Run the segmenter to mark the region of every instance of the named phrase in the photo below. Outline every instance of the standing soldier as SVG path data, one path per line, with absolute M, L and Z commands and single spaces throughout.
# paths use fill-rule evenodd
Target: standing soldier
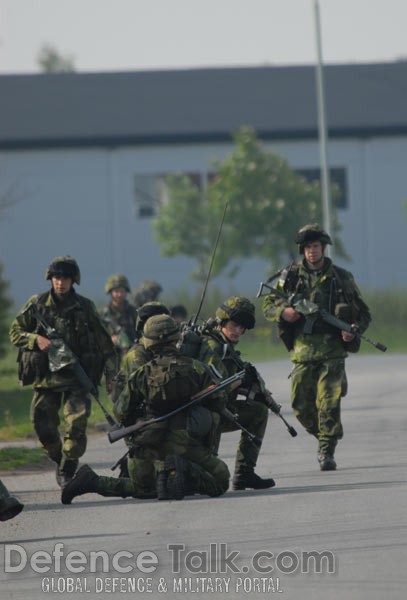
M 244 381 L 244 389 L 238 388 L 229 393 L 227 408 L 236 415 L 239 423 L 256 436 L 258 442 L 254 443 L 245 432 L 242 432 L 235 460 L 235 470 L 232 485 L 234 490 L 243 490 L 247 488 L 262 489 L 273 487 L 275 483 L 272 478 L 263 479 L 254 472 L 266 428 L 268 416 L 268 407 L 266 402 L 276 404 L 271 397 L 267 397 L 263 382 L 258 377 L 255 368 L 242 360 L 236 346 L 246 329 L 252 329 L 255 325 L 255 306 L 246 298 L 237 296 L 227 299 L 216 311 L 216 320 L 213 327 L 203 331 L 203 337 L 206 342 L 201 349 L 200 358 L 209 364 L 213 363 L 213 354 L 217 357 L 216 368 L 221 360 L 226 376 L 230 376 L 246 368 L 248 372 L 248 380 L 255 372 L 257 381 Z M 236 425 L 222 417 L 220 425 L 216 451 L 220 442 L 220 433 L 238 430 Z M 239 392 L 247 397 L 238 399 Z M 209 347 L 211 354 L 207 355 L 205 350 Z M 252 387 L 257 393 L 249 393 Z M 276 405 L 277 413 L 280 406 Z
M 108 305 L 102 309 L 101 316 L 105 326 L 109 333 L 119 355 L 123 357 L 133 344 L 136 336 L 136 329 L 137 309 L 127 301 L 127 294 L 131 292 L 128 280 L 123 274 L 112 274 L 107 280 L 105 287 L 105 293 L 110 294 L 111 299 Z
M 277 323 L 280 335 L 288 348 L 293 365 L 291 376 L 291 399 L 294 413 L 304 428 L 318 440 L 318 460 L 322 471 L 336 470 L 334 455 L 338 440 L 344 437 L 340 414 L 341 398 L 347 394 L 347 382 L 345 370 L 345 359 L 349 352 L 358 352 L 360 341 L 354 334 L 339 330 L 326 322 L 318 312 L 305 317 L 290 302 L 290 297 L 307 300 L 339 318 L 359 327 L 361 334 L 367 329 L 371 319 L 369 310 L 363 299 L 351 273 L 333 264 L 331 260 L 324 256 L 326 245 L 332 243 L 329 235 L 317 224 L 308 224 L 299 230 L 296 239 L 300 254 L 304 255 L 303 260 L 292 264 L 282 271 L 276 287 L 283 295 L 270 294 L 265 297 L 263 309 L 266 318 Z
M 193 395 L 214 383 L 205 364 L 188 357 L 182 356 L 176 346 L 180 336 L 177 324 L 170 316 L 162 314 L 150 317 L 144 327 L 142 341 L 154 357 L 137 370 L 129 380 L 130 394 L 121 398 L 116 406 L 116 414 L 122 424 L 128 426 L 139 420 L 139 405 L 144 404 L 147 419 L 161 418 L 170 413 L 168 418 L 147 426 L 132 438 L 132 448 L 129 463 L 129 478 L 116 478 L 99 476 L 87 465 L 82 466 L 75 477 L 62 492 L 61 502 L 69 505 L 74 497 L 90 492 L 94 492 L 104 496 L 143 497 L 150 492 L 150 473 L 144 482 L 144 466 L 146 458 L 154 462 L 157 496 L 159 500 L 172 499 L 182 499 L 190 486 L 198 493 L 213 496 L 219 496 L 227 491 L 229 483 L 229 472 L 226 464 L 211 454 L 208 446 L 202 443 L 201 438 L 210 423 L 204 418 L 198 436 L 195 421 L 193 434 L 189 429 L 188 419 L 189 409 L 176 411 L 189 402 Z M 210 410 L 222 410 L 224 406 L 223 392 L 217 392 L 202 402 Z
M 133 294 L 133 302 L 136 308 L 138 308 L 148 302 L 157 301 L 159 296 L 162 291 L 162 287 L 157 282 L 148 280 L 144 280 L 135 290 Z
M 104 371 L 107 391 L 111 392 L 113 379 L 115 375 L 117 358 L 113 344 L 100 318 L 92 301 L 76 293 L 73 284 L 80 284 L 80 270 L 75 260 L 70 255 L 54 258 L 46 272 L 45 279 L 51 281 L 50 291 L 30 297 L 11 325 L 10 338 L 13 344 L 19 348 L 19 368 L 20 380 L 23 385 L 34 384 L 34 395 L 31 407 L 31 419 L 40 442 L 51 460 L 57 464 L 56 482 L 62 487 L 72 478 L 77 468 L 78 460 L 85 452 L 87 443 L 86 430 L 92 402 L 78 380 L 71 364 L 51 370 L 48 355 L 54 344 L 44 329 L 44 322 L 62 339 L 79 360 L 82 367 L 95 386 L 99 384 Z M 59 431 L 59 411 L 62 403 L 65 422 L 65 435 L 62 443 Z

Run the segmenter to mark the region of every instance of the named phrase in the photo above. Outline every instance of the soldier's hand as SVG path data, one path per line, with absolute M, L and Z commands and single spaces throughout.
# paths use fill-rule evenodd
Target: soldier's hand
M 114 386 L 114 379 L 107 379 L 106 382 L 106 390 L 108 394 L 111 394 L 113 392 Z
M 292 323 L 296 322 L 301 316 L 294 308 L 290 307 L 286 307 L 281 314 L 281 318 L 285 321 Z
M 281 404 L 277 403 L 274 399 L 270 391 L 266 389 L 265 400 L 268 407 L 273 413 L 278 414 L 280 413 L 281 408 Z
M 341 334 L 343 341 L 347 342 L 351 342 L 355 337 L 355 334 L 353 333 L 347 332 L 342 330 L 341 333 Z M 354 324 L 351 324 L 351 327 L 356 329 L 358 327 Z
M 40 335 L 38 335 L 36 339 L 36 343 L 39 349 L 44 352 L 48 352 L 50 348 L 51 344 L 51 341 L 47 338 Z

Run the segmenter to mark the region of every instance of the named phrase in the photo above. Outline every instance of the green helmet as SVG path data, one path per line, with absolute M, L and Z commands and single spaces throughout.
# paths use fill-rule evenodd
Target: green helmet
M 248 329 L 254 328 L 255 324 L 255 306 L 251 301 L 244 297 L 232 296 L 225 301 L 216 311 L 216 315 L 217 321 L 221 323 L 228 320 L 232 320 Z
M 162 314 L 169 315 L 169 310 L 163 303 L 156 301 L 152 301 L 144 304 L 139 308 L 137 310 L 136 331 L 141 333 L 146 322 L 150 317 Z
M 144 326 L 143 333 L 143 342 L 146 348 L 158 344 L 176 343 L 180 338 L 179 327 L 173 318 L 165 314 L 157 315 L 148 318 Z
M 111 274 L 107 280 L 105 286 L 105 293 L 110 294 L 112 290 L 121 287 L 125 289 L 129 294 L 131 290 L 129 282 L 126 276 L 122 274 Z
M 156 300 L 158 296 L 162 291 L 162 287 L 156 282 L 148 280 L 144 280 L 134 291 L 133 300 L 136 307 L 140 307 L 147 302 L 151 301 Z
M 299 249 L 300 253 L 303 253 L 305 244 L 315 241 L 320 241 L 324 246 L 328 244 L 332 244 L 331 239 L 327 232 L 322 229 L 319 224 L 315 223 L 305 225 L 299 230 L 296 237 L 295 243 L 299 245 Z
M 60 276 L 67 277 L 72 279 L 74 283 L 80 284 L 80 270 L 76 261 L 71 256 L 67 255 L 68 256 L 60 256 L 55 258 L 50 264 L 46 271 L 45 276 L 45 280 L 50 280 L 54 276 Z

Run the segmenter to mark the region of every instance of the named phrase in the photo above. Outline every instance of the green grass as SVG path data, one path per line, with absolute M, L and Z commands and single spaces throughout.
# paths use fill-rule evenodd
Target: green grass
M 49 464 L 42 449 L 38 448 L 28 448 L 21 446 L 15 446 L 11 447 L 7 447 L 0 449 L 0 467 L 1 471 L 10 471 L 25 467 L 39 467 L 45 464 Z
M 22 439 L 34 439 L 36 437 L 29 419 L 31 401 L 33 394 L 32 386 L 22 387 L 19 385 L 17 377 L 16 350 L 11 346 L 6 356 L 0 360 L 0 442 Z M 106 420 L 99 406 L 93 401 L 92 408 L 92 412 L 89 422 L 89 431 L 96 431 L 95 425 Z M 100 389 L 100 400 L 108 411 L 111 412 L 111 402 L 102 386 Z

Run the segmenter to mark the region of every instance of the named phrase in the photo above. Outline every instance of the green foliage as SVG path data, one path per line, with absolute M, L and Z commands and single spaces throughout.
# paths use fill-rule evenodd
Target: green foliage
M 73 57 L 69 56 L 64 56 L 58 52 L 58 51 L 52 44 L 44 44 L 39 51 L 37 58 L 38 65 L 43 73 L 68 73 L 76 71 L 75 70 Z
M 193 275 L 201 279 L 205 277 L 224 209 L 227 203 L 227 211 L 218 252 L 214 261 L 213 276 L 217 275 L 229 268 L 228 275 L 233 276 L 239 268 L 239 258 L 259 257 L 267 260 L 272 268 L 297 256 L 297 249 L 293 241 L 299 228 L 307 222 L 322 222 L 322 207 L 320 186 L 318 182 L 309 183 L 292 169 L 285 159 L 273 152 L 264 150 L 254 131 L 249 128 L 242 128 L 234 137 L 236 146 L 234 152 L 222 162 L 215 162 L 213 166 L 217 177 L 208 184 L 204 195 L 186 176 L 172 176 L 167 179 L 170 200 L 162 209 L 153 225 L 156 238 L 164 255 L 173 256 L 180 254 L 195 258 L 199 265 Z M 335 217 L 333 233 L 336 254 L 346 256 L 338 235 L 339 224 Z
M 3 266 L 0 262 L 0 357 L 4 355 L 6 346 L 8 341 L 9 319 L 9 311 L 12 305 L 12 302 L 8 295 L 9 282 L 3 278 Z

